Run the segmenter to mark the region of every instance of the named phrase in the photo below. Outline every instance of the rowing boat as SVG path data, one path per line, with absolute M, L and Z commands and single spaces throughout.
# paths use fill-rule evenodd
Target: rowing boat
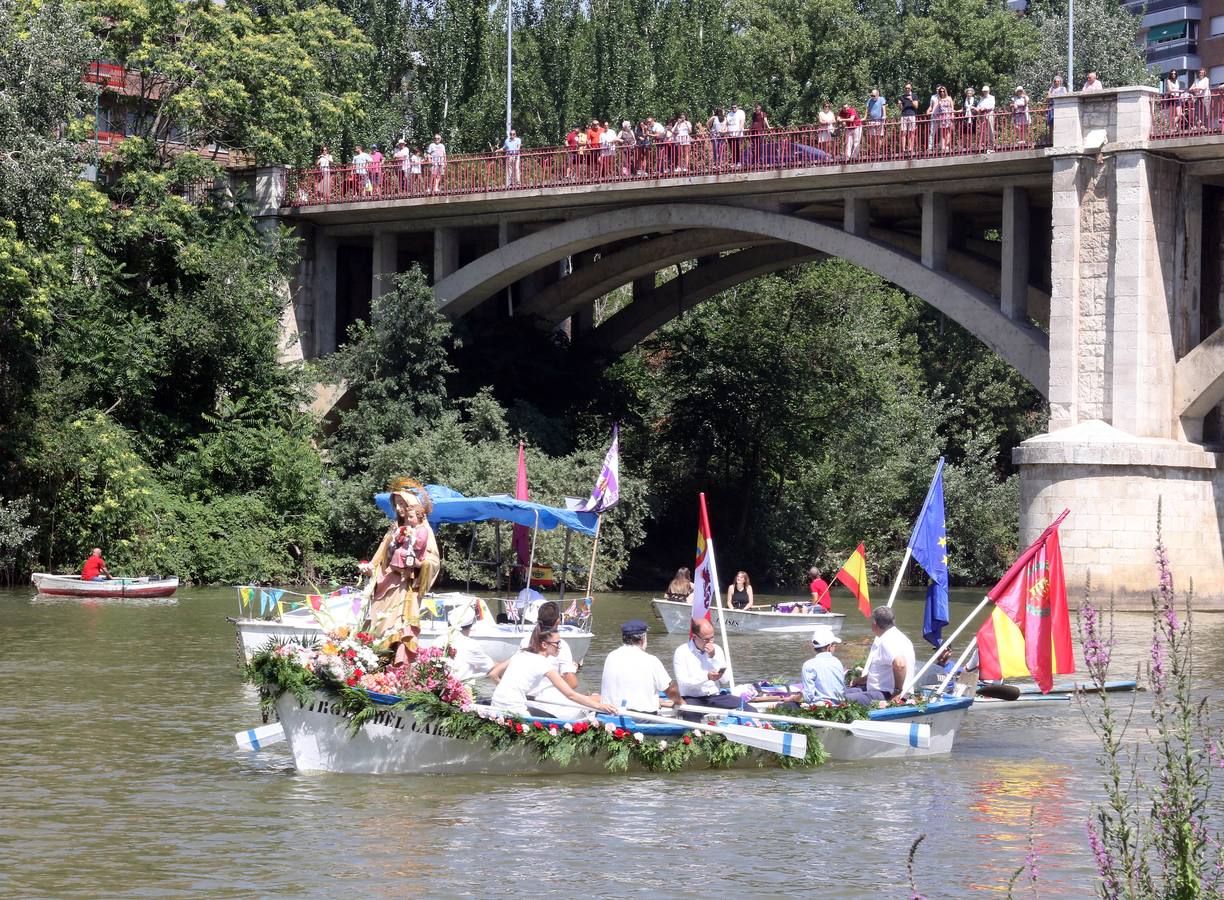
M 1049 712 L 1057 712 L 1070 708 L 1070 694 L 1061 693 L 1039 694 L 1023 694 L 1016 699 L 1008 699 L 997 697 L 977 696 L 973 701 L 973 711 L 1005 711 L 1027 709 L 1043 709 Z
M 46 573 L 34 573 L 31 578 L 39 594 L 45 596 L 63 596 L 97 598 L 157 598 L 173 596 L 179 585 L 178 577 L 166 578 L 139 577 L 135 578 L 114 578 L 102 580 L 84 580 L 78 575 L 58 575 Z
M 287 691 L 276 700 L 276 710 L 298 771 L 361 774 L 473 774 L 516 775 L 567 772 L 606 773 L 606 758 L 599 755 L 577 757 L 569 766 L 541 759 L 527 746 L 514 743 L 496 751 L 480 739 L 455 738 L 440 733 L 440 728 L 407 709 L 391 709 L 399 697 L 370 693 L 379 711 L 350 736 L 350 716 L 333 696 L 318 690 L 303 704 Z M 820 740 L 832 760 L 869 760 L 922 757 L 949 753 L 971 701 L 965 697 L 933 701 L 925 707 L 905 706 L 873 711 L 870 720 L 931 725 L 930 747 L 925 749 L 875 741 L 845 732 L 821 733 Z M 599 715 L 596 727 L 616 727 L 645 739 L 682 740 L 687 731 L 683 725 L 659 725 L 636 722 L 629 717 Z M 756 768 L 775 763 L 775 755 L 755 750 L 732 763 L 734 768 Z M 526 719 L 525 727 L 565 728 L 563 719 Z
M 242 662 L 249 662 L 254 654 L 272 644 L 293 640 L 308 642 L 321 641 L 325 631 L 319 620 L 331 621 L 335 626 L 352 626 L 356 624 L 350 595 L 336 593 L 322 598 L 322 606 L 318 613 L 307 605 L 289 610 L 273 619 L 253 618 L 230 618 L 237 631 Z M 439 610 L 438 617 L 421 619 L 420 646 L 443 646 L 451 638 L 445 615 L 454 607 L 480 603 L 483 615 L 472 627 L 471 636 L 485 653 L 497 662 L 507 659 L 518 650 L 522 641 L 531 631 L 532 625 L 500 624 L 493 621 L 484 602 L 472 595 L 456 592 L 425 596 L 425 605 Z M 567 644 L 575 661 L 581 661 L 589 650 L 592 634 L 581 627 L 567 624 L 561 627 L 560 636 Z
M 840 635 L 845 615 L 832 613 L 782 612 L 772 608 L 741 610 L 724 607 L 723 614 L 727 632 L 742 634 L 783 634 L 810 633 L 817 624 L 828 625 L 836 635 Z M 685 633 L 690 629 L 691 615 L 691 602 L 652 599 L 652 603 L 656 614 L 663 622 L 669 634 Z

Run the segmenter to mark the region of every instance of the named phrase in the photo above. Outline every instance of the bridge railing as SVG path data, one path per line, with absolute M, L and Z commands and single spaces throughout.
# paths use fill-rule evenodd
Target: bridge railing
M 1224 134 L 1224 85 L 1206 94 L 1197 94 L 1187 91 L 1175 94 L 1152 97 L 1152 120 L 1150 138 L 1155 139 L 1167 139 L 1205 134 Z
M 1050 130 L 1046 107 L 1034 107 L 1022 113 L 1004 110 L 970 116 L 961 113 L 942 119 L 920 115 L 911 124 L 897 118 L 878 123 L 864 122 L 859 128 L 819 125 L 746 134 L 741 137 L 703 135 L 682 143 L 678 141 L 596 148 L 553 147 L 527 150 L 513 156 L 499 153 L 452 156 L 436 166 L 427 159 L 418 164 L 386 158 L 381 165 L 338 166 L 290 171 L 287 186 L 287 204 L 297 206 L 478 194 L 650 180 L 683 180 L 695 177 L 956 156 L 1025 149 L 1049 144 Z

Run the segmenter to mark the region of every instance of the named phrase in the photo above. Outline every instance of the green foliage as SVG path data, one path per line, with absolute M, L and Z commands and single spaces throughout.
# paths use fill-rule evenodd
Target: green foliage
M 1075 70 L 1069 82 L 1074 90 L 1082 86 L 1088 71 L 1095 70 L 1106 87 L 1129 85 L 1156 85 L 1157 73 L 1147 67 L 1146 49 L 1139 39 L 1143 19 L 1116 0 L 1075 0 Z M 1039 53 L 1014 71 L 1034 97 L 1052 83 L 1054 74 L 1066 74 L 1068 0 L 1034 0 L 1029 7 L 1028 14 L 1039 35 Z
M 469 496 L 514 493 L 518 439 L 524 440 L 532 498 L 559 506 L 565 496 L 586 497 L 607 449 L 608 432 L 601 432 L 579 450 L 556 452 L 556 445 L 569 443 L 568 435 L 558 437 L 555 421 L 543 416 L 517 416 L 543 432 L 554 453 L 537 447 L 534 429 L 511 426 L 511 413 L 484 388 L 468 396 L 451 397 L 445 376 L 454 372 L 446 352 L 455 348 L 450 323 L 437 312 L 431 291 L 419 270 L 399 277 L 395 290 L 374 301 L 369 324 L 361 323 L 350 333 L 350 340 L 325 366 L 328 377 L 343 381 L 358 397 L 355 406 L 341 417 L 338 429 L 327 441 L 331 475 L 328 480 L 329 544 L 335 549 L 332 574 L 347 575 L 356 559 L 370 555 L 387 523 L 371 499 L 397 476 L 407 475 L 425 483 L 444 484 Z M 628 564 L 630 552 L 638 545 L 646 510 L 644 481 L 628 472 L 621 485 L 622 503 L 604 516 L 595 584 L 600 588 L 615 582 Z M 510 526 L 501 528 L 499 550 L 492 525 L 479 525 L 473 530 L 452 525 L 438 531 L 447 578 L 494 582 L 490 568 L 464 564 L 470 549 L 473 560 L 505 559 L 504 568 L 512 564 Z M 564 554 L 564 530 L 537 535 L 536 560 L 560 568 Z M 590 540 L 581 537 L 572 542 L 571 567 L 585 567 Z M 570 584 L 586 584 L 581 571 L 570 575 Z
M 37 529 L 28 523 L 31 507 L 30 497 L 20 497 L 8 502 L 0 496 L 0 584 L 12 584 L 16 579 L 16 574 L 31 549 L 32 540 L 37 533 Z
M 103 55 L 138 74 L 137 134 L 155 147 L 163 159 L 170 157 L 176 143 L 201 149 L 216 145 L 243 151 L 262 161 L 304 164 L 313 158 L 315 136 L 338 136 L 359 112 L 359 93 L 352 88 L 370 61 L 371 47 L 352 21 L 327 2 L 276 0 L 270 3 L 155 0 L 87 0 L 86 5 L 104 39 Z

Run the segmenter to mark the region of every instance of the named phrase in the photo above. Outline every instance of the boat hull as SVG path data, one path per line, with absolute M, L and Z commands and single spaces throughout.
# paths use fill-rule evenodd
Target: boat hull
M 592 756 L 567 767 L 538 758 L 525 746 L 495 752 L 482 742 L 458 739 L 439 734 L 435 726 L 416 720 L 411 711 L 384 710 L 352 736 L 348 731 L 348 717 L 333 698 L 317 691 L 304 706 L 287 692 L 277 700 L 277 712 L 298 771 L 356 774 L 462 774 L 515 775 L 569 772 L 606 773 L 605 759 Z M 951 751 L 957 731 L 970 704 L 966 699 L 934 702 L 925 711 L 912 707 L 882 711 L 881 720 L 930 724 L 931 748 L 903 747 L 830 730 L 821 733 L 821 740 L 832 759 L 865 761 L 947 754 Z M 736 763 L 735 768 L 757 768 L 775 763 L 773 754 L 754 752 Z
M 1070 708 L 1070 694 L 1050 694 L 1044 695 L 1022 695 L 1014 700 L 979 696 L 975 698 L 973 708 L 975 712 L 1001 712 L 1006 711 L 1043 709 L 1049 712 L 1059 712 Z
M 810 634 L 816 625 L 828 625 L 836 635 L 840 635 L 845 615 L 832 613 L 784 613 L 772 611 L 740 610 L 723 608 L 723 616 L 727 632 L 741 634 Z M 652 602 L 656 614 L 663 622 L 668 632 L 673 634 L 689 632 L 691 619 L 691 603 L 653 598 Z
M 31 579 L 40 595 L 94 598 L 156 598 L 173 596 L 179 585 L 179 578 L 152 579 L 148 578 L 117 578 L 101 581 L 86 581 L 77 576 L 68 576 L 34 572 Z
M 286 615 L 280 621 L 257 619 L 235 619 L 242 659 L 248 663 L 255 653 L 266 648 L 270 642 L 281 643 L 293 640 L 309 641 L 322 639 L 324 631 L 312 617 L 293 617 Z M 530 633 L 530 629 L 513 626 L 492 624 L 482 628 L 478 622 L 470 636 L 496 663 L 507 659 L 519 649 L 522 640 Z M 568 625 L 561 631 L 561 636 L 568 646 L 574 659 L 581 662 L 589 649 L 592 637 L 591 633 Z M 423 621 L 419 642 L 423 647 L 444 646 L 448 638 L 449 629 L 443 622 Z

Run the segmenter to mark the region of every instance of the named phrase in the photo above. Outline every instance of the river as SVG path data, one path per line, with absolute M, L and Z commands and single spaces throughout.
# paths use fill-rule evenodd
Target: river
M 970 897 L 999 892 L 1034 841 L 1042 896 L 1085 896 L 1095 880 L 1084 827 L 1101 780 L 1095 762 L 1097 744 L 1079 710 L 970 712 L 950 757 L 871 764 L 834 763 L 817 770 L 545 777 L 380 777 L 297 775 L 283 744 L 258 753 L 238 752 L 232 734 L 260 722 L 255 691 L 242 683 L 235 661 L 235 590 L 187 588 L 171 601 L 34 601 L 31 590 L 0 591 L 0 673 L 13 690 L 0 703 L 0 894 L 7 896 L 367 895 L 482 896 L 518 893 L 558 896 L 819 894 L 824 897 L 908 896 L 906 858 L 913 839 L 926 833 L 914 866 L 919 888 L 930 897 Z M 667 635 L 650 611 L 648 594 L 618 593 L 597 598 L 595 637 L 581 677 L 587 689 L 597 688 L 602 658 L 619 642 L 619 622 L 637 616 L 652 622 L 649 649 L 667 662 L 681 637 Z M 730 637 L 738 679 L 796 672 L 808 649 L 806 637 Z M 1132 677 L 1150 642 L 1150 617 L 1118 613 L 1115 677 Z M 870 632 L 843 592 L 835 607 L 847 613 L 843 662 L 864 655 Z M 899 599 L 900 624 L 920 645 L 921 595 L 914 591 Z M 1200 681 L 1211 693 L 1224 696 L 1224 665 L 1203 652 Z M 1197 617 L 1199 647 L 1221 646 L 1224 616 Z M 956 592 L 952 618 L 965 615 L 981 594 Z

